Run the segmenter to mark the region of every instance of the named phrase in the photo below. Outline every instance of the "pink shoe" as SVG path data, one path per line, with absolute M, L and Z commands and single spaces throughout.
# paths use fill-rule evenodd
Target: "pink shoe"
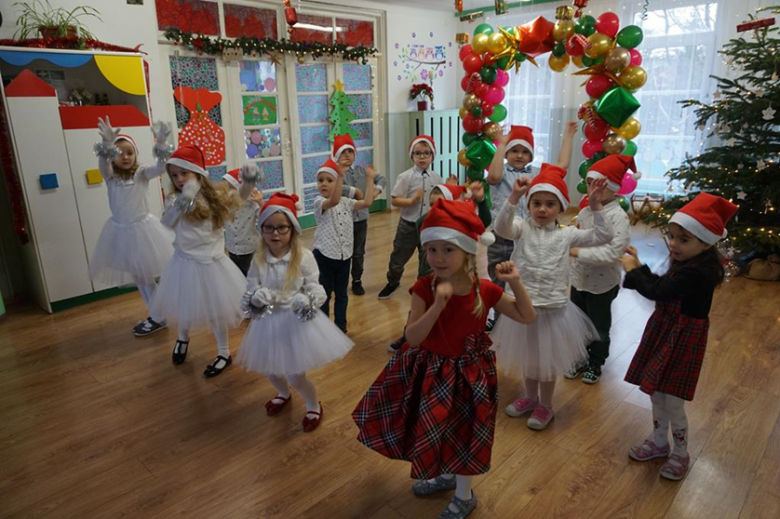
M 514 418 L 522 416 L 536 409 L 538 405 L 537 401 L 523 397 L 520 397 L 505 408 L 505 413 L 509 416 Z
M 688 469 L 690 461 L 690 456 L 686 454 L 684 458 L 677 454 L 671 454 L 668 461 L 661 467 L 661 476 L 669 480 L 678 481 L 684 477 Z
M 546 428 L 555 415 L 551 408 L 547 408 L 539 404 L 534 410 L 527 422 L 528 427 L 535 430 L 542 430 Z
M 642 443 L 644 444 L 630 447 L 629 452 L 630 458 L 637 461 L 646 461 L 657 458 L 667 457 L 669 456 L 670 448 L 669 444 L 662 447 L 658 447 L 653 440 L 647 439 Z

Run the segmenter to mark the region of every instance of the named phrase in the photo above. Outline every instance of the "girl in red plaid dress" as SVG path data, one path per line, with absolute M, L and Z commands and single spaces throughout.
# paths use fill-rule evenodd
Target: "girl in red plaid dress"
M 497 404 L 497 384 L 495 354 L 489 350 L 491 342 L 484 330 L 490 308 L 495 308 L 507 317 L 522 323 L 531 323 L 535 318 L 535 312 L 515 266 L 511 261 L 498 265 L 499 280 L 506 281 L 516 295 L 516 301 L 504 293 L 501 288 L 476 274 L 477 241 L 490 241 L 484 227 L 471 205 L 456 201 L 438 200 L 423 222 L 420 237 L 434 274 L 421 277 L 411 289 L 412 305 L 406 328 L 407 343 L 393 357 L 353 412 L 353 418 L 359 428 L 358 441 L 390 459 L 406 460 L 412 463 L 413 490 L 416 495 L 428 495 L 441 490 L 456 490 L 456 494 L 439 518 L 465 518 L 477 505 L 471 487 L 471 477 L 489 471 Z
M 657 458 L 669 458 L 661 469 L 661 477 L 672 480 L 681 480 L 686 474 L 690 460 L 687 450 L 688 425 L 683 401 L 693 399 L 705 351 L 709 324 L 708 316 L 711 306 L 714 290 L 724 279 L 723 261 L 714 245 L 726 236 L 725 223 L 737 212 L 737 206 L 720 197 L 702 193 L 671 217 L 667 238 L 671 264 L 669 271 L 663 276 L 654 275 L 648 267 L 641 264 L 635 248 L 629 246 L 621 261 L 626 272 L 624 287 L 634 289 L 647 298 L 656 301 L 656 307 L 646 326 L 642 339 L 626 375 L 626 381 L 639 386 L 642 391 L 651 395 L 654 430 L 652 435 L 641 444 L 630 448 L 629 455 L 634 460 L 645 461 Z M 671 424 L 674 448 L 670 449 L 667 432 Z

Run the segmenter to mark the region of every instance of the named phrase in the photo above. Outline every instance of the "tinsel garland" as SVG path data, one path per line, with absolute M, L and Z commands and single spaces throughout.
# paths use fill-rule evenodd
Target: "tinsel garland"
M 221 55 L 226 48 L 238 48 L 246 55 L 259 55 L 264 54 L 271 55 L 276 52 L 293 53 L 300 57 L 310 55 L 315 59 L 325 56 L 341 56 L 344 60 L 359 61 L 363 64 L 367 64 L 367 57 L 373 56 L 378 52 L 377 48 L 360 46 L 356 47 L 350 47 L 344 44 L 324 44 L 316 42 L 293 42 L 285 39 L 277 40 L 269 38 L 240 37 L 235 39 L 212 38 L 207 36 L 197 35 L 174 28 L 168 28 L 164 34 L 166 39 L 178 45 L 184 45 L 200 54 L 215 55 Z
M 166 144 L 162 146 L 156 145 L 153 148 L 153 156 L 159 161 L 167 162 L 173 154 L 174 148 L 173 144 Z
M 80 50 L 92 49 L 119 52 L 141 53 L 146 54 L 145 52 L 139 50 L 141 45 L 131 48 L 110 44 L 93 39 L 56 37 L 54 38 L 36 38 L 19 40 L 9 39 L 0 39 L 0 46 L 17 47 L 44 48 Z
M 247 318 L 254 319 L 261 319 L 272 314 L 274 308 L 274 304 L 258 307 L 252 304 L 251 300 L 254 294 L 254 290 L 247 290 L 242 297 L 240 305 L 242 311 Z
M 99 157 L 103 158 L 108 161 L 111 161 L 122 154 L 121 150 L 113 143 L 109 142 L 99 141 L 94 144 L 93 149 L 94 154 Z

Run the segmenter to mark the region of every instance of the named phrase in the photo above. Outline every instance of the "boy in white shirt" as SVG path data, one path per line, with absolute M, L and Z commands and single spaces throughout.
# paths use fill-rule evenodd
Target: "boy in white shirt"
M 263 203 L 263 193 L 253 188 L 249 198 L 239 210 L 235 212 L 233 220 L 225 224 L 225 247 L 228 251 L 230 259 L 235 263 L 246 277 L 252 260 L 260 242 L 260 235 L 257 225 L 258 212 Z M 224 180 L 238 191 L 241 187 L 242 181 L 239 167 L 222 176 Z M 262 169 L 251 166 L 258 170 L 256 184 L 263 183 L 263 174 Z

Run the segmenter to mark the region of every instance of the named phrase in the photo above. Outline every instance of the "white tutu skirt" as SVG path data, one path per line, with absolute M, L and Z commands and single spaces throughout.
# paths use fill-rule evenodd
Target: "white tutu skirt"
M 498 364 L 507 375 L 521 374 L 527 378 L 543 381 L 554 381 L 565 371 L 588 359 L 586 346 L 599 336 L 593 324 L 586 314 L 570 301 L 564 307 L 558 308 L 535 307 L 537 317 L 533 324 L 523 325 L 505 317 L 500 318 L 490 337 L 498 349 Z
M 174 250 L 172 245 L 174 238 L 173 232 L 163 226 L 156 216 L 149 214 L 138 222 L 126 224 L 118 223 L 111 217 L 104 225 L 90 260 L 90 275 L 92 279 L 113 286 L 119 286 L 131 284 L 150 284 L 155 282 L 155 278 L 159 277 L 173 254 Z
M 150 310 L 152 317 L 157 321 L 166 319 L 178 325 L 179 329 L 194 330 L 226 324 L 230 327 L 236 327 L 242 320 L 241 299 L 245 290 L 246 280 L 242 273 L 228 257 L 223 256 L 205 264 L 175 253 L 162 273 Z
M 306 372 L 342 358 L 350 351 L 354 344 L 323 312 L 317 311 L 316 315 L 311 321 L 301 321 L 290 308 L 273 309 L 272 315 L 257 319 L 253 319 L 244 335 L 237 360 L 246 370 L 259 372 L 268 375 L 292 375 Z

